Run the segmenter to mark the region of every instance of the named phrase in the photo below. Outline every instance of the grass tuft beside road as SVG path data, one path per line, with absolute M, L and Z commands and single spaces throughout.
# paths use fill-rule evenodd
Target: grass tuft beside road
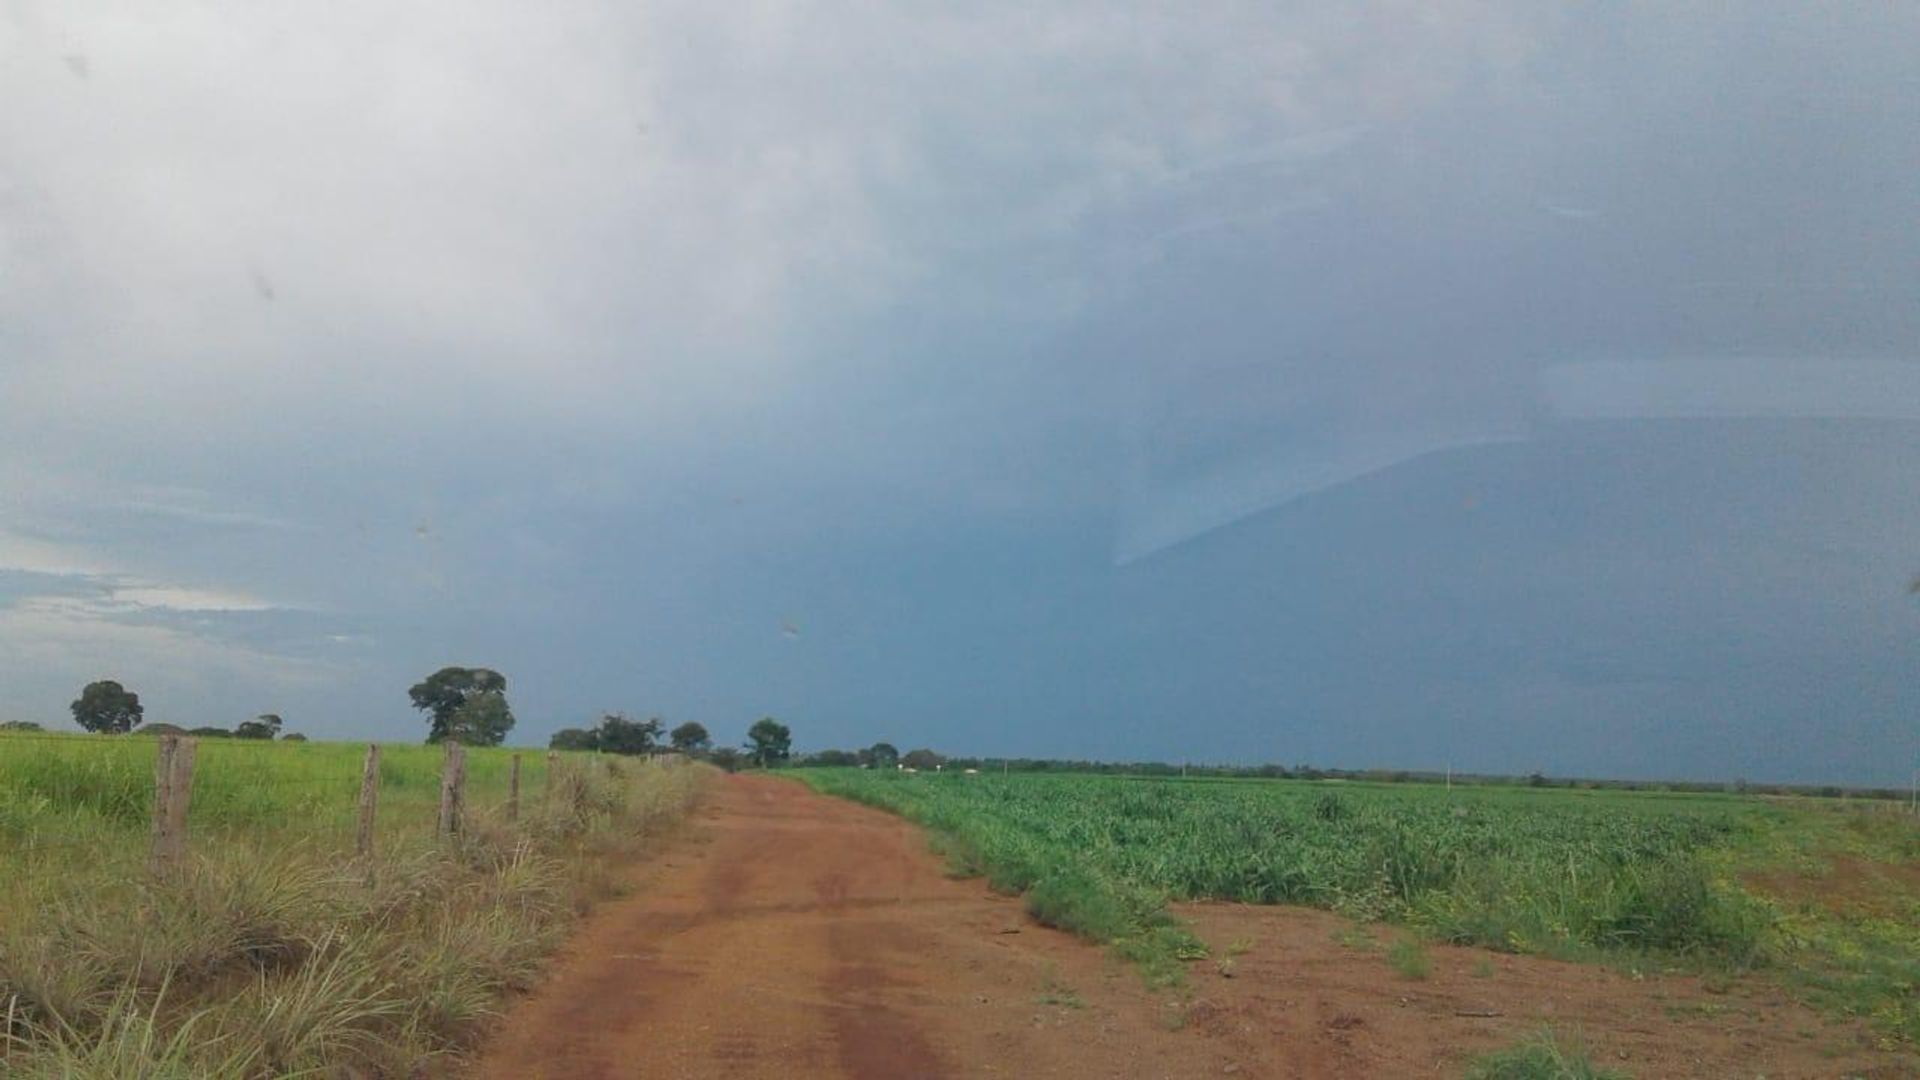
M 1600 1068 L 1593 1064 L 1577 1041 L 1565 1041 L 1552 1030 L 1544 1030 L 1511 1047 L 1477 1058 L 1465 1072 L 1465 1080 L 1627 1080 L 1626 1074 Z

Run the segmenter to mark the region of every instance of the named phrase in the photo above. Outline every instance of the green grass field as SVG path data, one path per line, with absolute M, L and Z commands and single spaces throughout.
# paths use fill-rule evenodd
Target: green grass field
M 353 840 L 365 745 L 199 740 L 188 819 L 188 857 L 172 873 L 156 878 L 147 869 L 157 741 L 147 737 L 0 735 L 0 1075 L 30 1077 L 334 1075 L 347 1066 L 369 1075 L 409 1075 L 468 1046 L 509 990 L 526 985 L 582 909 L 613 890 L 619 863 L 647 833 L 679 817 L 710 769 L 568 754 L 549 776 L 545 751 L 522 752 L 522 812 L 514 822 L 504 820 L 510 750 L 468 750 L 465 830 L 455 839 L 436 836 L 441 747 L 383 745 L 374 858 L 357 858 Z
M 61 858 L 77 846 L 93 858 L 145 840 L 153 797 L 157 739 L 0 733 L 0 863 Z M 263 831 L 296 835 L 304 846 L 352 848 L 366 743 L 275 742 L 226 739 L 198 739 L 188 827 L 194 836 L 225 840 Z M 381 838 L 396 840 L 430 831 L 435 823 L 443 752 L 437 745 L 391 744 L 381 746 L 377 827 Z M 511 751 L 475 748 L 467 753 L 467 806 L 483 817 L 505 804 Z M 536 801 L 547 784 L 545 751 L 521 751 L 524 798 Z
M 1920 1040 L 1920 936 L 1913 931 L 1920 895 L 1896 892 L 1860 909 L 1785 898 L 1749 884 L 1766 871 L 1791 874 L 1817 898 L 1824 869 L 1843 856 L 1897 869 L 1920 859 L 1920 827 L 1895 804 L 1817 799 L 1764 799 L 1733 795 L 1277 780 L 1152 780 L 1110 776 L 909 774 L 851 769 L 809 769 L 798 774 L 816 789 L 891 810 L 929 827 L 959 870 L 986 876 L 997 889 L 1025 893 L 1036 916 L 1147 960 L 1150 973 L 1201 950 L 1164 911 L 1164 901 L 1201 898 L 1309 905 L 1404 925 L 1435 940 L 1647 968 L 1686 966 L 1729 978 L 1757 967 L 1775 968 L 1809 997 L 1838 1011 L 1874 1017 L 1897 1039 Z

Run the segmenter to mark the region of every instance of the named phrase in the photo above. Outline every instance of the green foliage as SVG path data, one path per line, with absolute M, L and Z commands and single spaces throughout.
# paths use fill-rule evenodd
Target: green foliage
M 749 730 L 745 748 L 753 761 L 763 769 L 788 759 L 791 749 L 791 733 L 789 728 L 770 717 L 765 717 L 754 724 Z
M 864 764 L 876 769 L 892 769 L 899 763 L 900 753 L 892 744 L 883 741 L 876 743 L 864 752 Z
M 1594 1065 L 1577 1042 L 1563 1046 L 1553 1031 L 1547 1030 L 1535 1034 L 1515 1046 L 1478 1058 L 1466 1071 L 1464 1080 L 1626 1080 L 1626 1074 L 1600 1068 Z
M 503 743 L 508 732 L 515 722 L 503 693 L 492 691 L 474 693 L 453 713 L 444 738 L 472 746 L 497 746 Z
M 656 749 L 663 723 L 657 718 L 637 722 L 622 713 L 604 714 L 599 725 L 592 729 L 563 728 L 552 736 L 549 744 L 551 749 L 594 751 L 625 755 L 645 755 Z
M 128 691 L 116 680 L 99 680 L 86 685 L 79 698 L 69 705 L 75 721 L 83 730 L 94 733 L 123 734 L 130 731 L 141 722 L 144 711 L 137 694 Z
M 595 748 L 607 753 L 637 755 L 649 753 L 655 748 L 663 723 L 656 717 L 643 722 L 631 719 L 622 713 L 605 714 L 595 735 Z
M 234 737 L 244 739 L 271 740 L 278 735 L 284 722 L 278 714 L 267 713 L 237 725 L 233 732 Z
M 1418 981 L 1426 979 L 1431 973 L 1431 960 L 1425 948 L 1417 938 L 1404 935 L 1390 946 L 1387 953 L 1388 962 L 1398 974 L 1405 978 Z
M 597 747 L 597 734 L 594 729 L 564 728 L 554 733 L 549 742 L 549 749 L 575 751 L 591 751 Z
M 1181 981 L 1180 961 L 1205 956 L 1205 946 L 1164 909 L 1165 893 L 1111 873 L 1106 867 L 1084 860 L 995 811 L 990 800 L 976 800 L 979 777 L 904 774 L 891 770 L 809 770 L 801 776 L 819 789 L 892 810 L 931 828 L 956 873 L 984 876 L 996 891 L 1025 895 L 1027 910 L 1036 920 L 1115 947 L 1117 953 L 1137 963 L 1152 984 L 1171 984 Z
M 645 830 L 684 809 L 705 769 L 563 758 L 553 779 L 540 756 L 526 763 L 525 783 L 554 797 L 528 803 L 512 827 L 493 813 L 505 797 L 509 752 L 477 749 L 468 754 L 470 826 L 455 845 L 436 839 L 433 824 L 441 752 L 429 746 L 383 747 L 377 857 L 363 862 L 351 854 L 362 745 L 227 741 L 200 744 L 189 819 L 190 855 L 177 874 L 156 881 L 143 873 L 155 743 L 151 740 L 23 739 L 9 746 L 0 734 L 0 1076 L 54 1077 L 424 1076 L 475 1041 L 507 992 L 526 987 L 577 912 L 606 893 L 608 857 L 625 852 Z
M 671 744 L 674 749 L 687 754 L 696 754 L 703 753 L 711 749 L 711 738 L 707 729 L 699 722 L 689 721 L 675 727 L 669 735 Z
M 929 749 L 916 749 L 908 752 L 900 758 L 900 763 L 911 769 L 927 771 L 936 771 L 945 764 L 945 757 Z
M 231 738 L 234 733 L 227 729 L 210 726 L 203 726 L 191 729 L 183 733 L 198 738 Z M 153 724 L 142 727 L 143 732 L 150 731 L 155 734 L 170 733 L 178 734 L 182 733 L 171 725 Z
M 39 732 L 44 730 L 41 724 L 30 721 L 12 720 L 10 721 L 0 721 L 0 732 L 8 731 L 25 732 Z
M 506 680 L 500 673 L 486 668 L 469 668 L 449 666 L 441 669 L 408 689 L 413 708 L 429 713 L 430 719 L 429 743 L 437 743 L 451 738 L 469 745 L 482 746 L 499 746 L 515 722 L 505 698 Z
M 1788 980 L 1806 999 L 1828 1011 L 1869 1020 L 1909 1046 L 1920 1043 L 1920 900 L 1913 893 L 1912 865 L 1920 859 L 1920 821 L 1897 806 L 1855 799 L 1809 802 L 1810 809 L 1769 807 L 1766 829 L 1752 831 L 1727 862 L 1727 875 L 1758 876 L 1755 888 L 1785 890 L 1766 894 L 1780 918 L 1778 954 Z M 1848 876 L 1834 880 L 1844 863 Z
M 1151 781 L 1099 776 L 907 774 L 875 770 L 819 770 L 804 775 L 819 788 L 894 810 L 959 839 L 979 871 L 1020 892 L 1051 876 L 1042 904 L 1053 913 L 1060 895 L 1087 891 L 1085 882 L 1157 896 L 1314 905 L 1369 919 L 1408 922 L 1445 941 L 1563 955 L 1598 949 L 1697 955 L 1742 964 L 1757 960 L 1772 917 L 1768 907 L 1717 881 L 1704 856 L 1739 834 L 1741 820 L 1727 803 L 1612 793 L 1593 797 L 1553 790 L 1483 789 L 1451 794 L 1411 785 L 1342 785 L 1338 794 L 1321 783 L 1282 781 Z M 1115 932 L 1110 907 L 1069 904 L 1095 937 Z

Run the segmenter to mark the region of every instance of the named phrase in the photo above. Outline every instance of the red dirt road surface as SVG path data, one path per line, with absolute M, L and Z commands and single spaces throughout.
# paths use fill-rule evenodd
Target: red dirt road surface
M 515 1006 L 474 1070 L 483 1078 L 928 1077 L 1457 1077 L 1470 1058 L 1550 1025 L 1581 1034 L 1594 1061 L 1640 1078 L 1911 1076 L 1911 1062 L 1875 1050 L 1869 1033 L 1793 1005 L 1761 979 L 1739 980 L 1728 994 L 1710 994 L 1688 977 L 1635 978 L 1596 967 L 1430 945 L 1432 975 L 1418 982 L 1401 977 L 1338 916 L 1298 909 L 1189 904 L 1179 909 L 1222 959 L 1190 964 L 1186 988 L 1157 992 L 1104 950 L 1032 923 L 1017 900 L 947 876 L 918 829 L 888 814 L 815 794 L 793 781 L 756 775 L 720 779 L 692 827 L 637 875 L 633 896 L 597 910 L 539 989 Z M 1383 946 L 1393 931 L 1372 928 Z

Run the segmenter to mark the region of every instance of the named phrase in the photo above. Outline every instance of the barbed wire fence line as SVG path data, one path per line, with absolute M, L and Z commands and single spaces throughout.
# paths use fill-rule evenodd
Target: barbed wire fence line
M 220 787 L 200 791 L 201 807 L 195 808 L 196 780 L 215 761 L 227 766 L 253 749 L 271 750 L 274 742 L 164 734 L 153 739 L 151 788 L 145 784 L 143 754 L 77 762 L 82 769 L 96 769 L 110 781 L 87 802 L 99 827 L 79 836 L 65 831 L 54 833 L 7 820 L 7 806 L 0 806 L 0 854 L 27 859 L 124 843 L 143 816 L 148 828 L 147 871 L 158 878 L 172 874 L 185 861 L 194 833 L 216 834 L 260 826 L 261 807 L 246 805 L 244 792 L 313 792 L 318 796 L 279 810 L 292 812 L 343 811 L 340 825 L 322 824 L 313 835 L 350 844 L 354 858 L 371 858 L 380 836 L 383 778 L 416 793 L 438 787 L 433 817 L 435 838 L 443 842 L 455 841 L 470 827 L 467 748 L 458 742 L 444 742 L 437 777 L 383 777 L 381 745 L 368 742 L 359 770 L 321 776 L 281 776 L 262 770 L 254 784 L 235 786 L 234 774 L 224 769 Z M 523 753 L 516 751 L 489 771 L 490 783 L 504 783 L 504 799 L 495 810 L 509 827 L 520 822 L 523 800 Z M 542 808 L 552 801 L 556 786 L 568 783 L 568 772 L 590 768 L 594 760 L 612 761 L 597 754 L 575 761 L 548 749 L 539 797 Z M 107 745 L 74 735 L 7 732 L 0 736 L 0 755 L 21 744 L 56 744 L 63 749 L 90 752 Z M 21 800 L 18 790 L 0 793 L 0 799 Z M 59 801 L 30 793 L 23 798 Z M 52 757 L 72 766 L 74 758 Z M 202 749 L 219 749 L 203 758 Z

